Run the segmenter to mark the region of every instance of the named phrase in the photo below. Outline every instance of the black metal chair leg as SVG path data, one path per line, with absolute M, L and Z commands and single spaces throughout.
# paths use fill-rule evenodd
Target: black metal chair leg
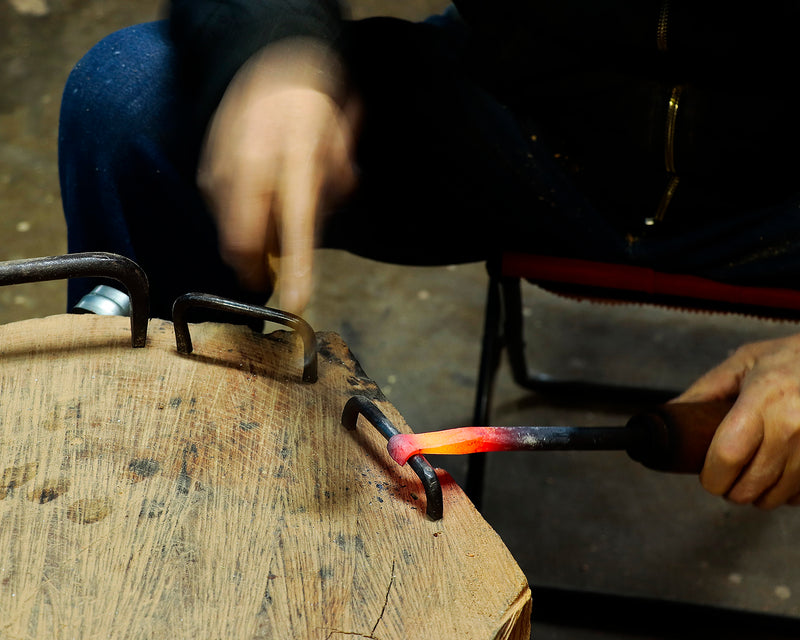
M 480 361 L 473 417 L 473 424 L 477 426 L 489 425 L 493 389 L 503 350 L 506 350 L 513 379 L 522 388 L 556 398 L 560 396 L 582 401 L 600 400 L 609 403 L 621 402 L 627 404 L 660 404 L 677 395 L 678 391 L 572 380 L 560 380 L 543 373 L 532 373 L 528 367 L 522 308 L 521 278 L 495 275 L 493 267 L 489 265 L 490 278 L 488 288 Z M 481 510 L 487 453 L 469 454 L 464 488 L 467 495 L 477 508 Z
M 479 426 L 488 424 L 492 393 L 503 347 L 503 338 L 501 334 L 501 322 L 502 306 L 500 286 L 498 279 L 490 274 L 487 298 L 478 379 L 472 424 Z M 467 469 L 465 483 L 465 492 L 477 509 L 481 510 L 486 461 L 486 453 L 475 453 L 467 456 Z

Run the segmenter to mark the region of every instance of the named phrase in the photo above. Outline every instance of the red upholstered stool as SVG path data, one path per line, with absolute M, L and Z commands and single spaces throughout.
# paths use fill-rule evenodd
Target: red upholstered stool
M 677 391 L 618 386 L 582 381 L 560 381 L 542 373 L 530 373 L 526 360 L 520 282 L 524 279 L 546 290 L 580 299 L 651 304 L 694 311 L 731 312 L 767 318 L 800 320 L 800 290 L 730 285 L 691 275 L 664 273 L 645 268 L 567 258 L 514 253 L 507 253 L 488 264 L 489 281 L 478 383 L 473 421 L 475 425 L 488 425 L 492 389 L 502 350 L 506 349 L 513 378 L 520 386 L 543 394 L 558 393 L 621 400 L 661 403 L 676 395 Z M 471 454 L 464 488 L 476 506 L 480 506 L 485 468 L 485 454 Z

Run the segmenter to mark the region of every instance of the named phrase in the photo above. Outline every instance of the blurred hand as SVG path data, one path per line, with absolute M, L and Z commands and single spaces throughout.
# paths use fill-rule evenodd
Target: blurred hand
M 724 362 L 704 375 L 676 400 L 690 402 L 736 397 L 736 402 L 719 427 L 711 443 L 700 478 L 704 487 L 713 495 L 723 495 L 734 502 L 742 504 L 752 503 L 764 509 L 770 509 L 783 504 L 800 504 L 800 334 L 786 338 L 754 343 L 743 346 Z
M 267 290 L 272 283 L 274 258 L 280 256 L 277 278 L 278 304 L 287 311 L 299 314 L 309 302 L 312 286 L 312 263 L 318 214 L 349 193 L 355 186 L 353 155 L 357 111 L 354 100 L 341 100 L 344 89 L 337 60 L 317 44 L 298 39 L 274 44 L 251 58 L 233 78 L 212 120 L 199 164 L 198 183 L 215 216 L 222 259 L 234 269 L 243 285 L 254 290 Z

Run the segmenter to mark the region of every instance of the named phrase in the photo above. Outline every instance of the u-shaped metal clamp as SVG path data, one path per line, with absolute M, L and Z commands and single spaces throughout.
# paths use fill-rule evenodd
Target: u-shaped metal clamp
M 146 275 L 138 264 L 126 257 L 116 254 L 104 252 L 85 252 L 79 253 L 0 262 L 0 286 L 83 277 L 101 277 L 118 281 L 124 285 L 131 300 L 131 310 L 130 317 L 132 347 L 145 347 L 147 334 L 149 311 L 149 287 Z
M 276 309 L 248 304 L 205 293 L 192 292 L 179 297 L 174 302 L 172 312 L 177 349 L 179 353 L 188 354 L 192 352 L 193 348 L 187 320 L 188 309 L 199 308 L 230 312 L 235 314 L 280 324 L 290 327 L 300 335 L 304 346 L 304 364 L 302 378 L 303 382 L 312 383 L 317 382 L 318 374 L 317 341 L 315 332 L 307 322 L 298 316 Z

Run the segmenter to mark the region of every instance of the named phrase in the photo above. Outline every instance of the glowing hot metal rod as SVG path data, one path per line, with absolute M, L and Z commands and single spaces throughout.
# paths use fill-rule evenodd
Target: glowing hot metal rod
M 544 450 L 624 450 L 635 460 L 652 469 L 688 473 L 699 473 L 703 466 L 705 456 L 718 425 L 731 407 L 729 402 L 677 403 L 663 405 L 632 417 L 625 426 L 599 427 L 530 426 L 508 427 L 465 427 L 415 434 L 398 434 L 391 437 L 387 445 L 389 455 L 402 466 L 414 454 L 464 454 L 495 451 Z
M 542 450 L 614 450 L 627 448 L 631 434 L 623 427 L 571 427 L 549 426 L 517 426 L 513 427 L 462 427 L 438 431 L 415 434 L 399 434 L 389 440 L 387 448 L 392 458 L 402 466 L 413 454 L 439 454 L 452 455 L 498 451 Z

